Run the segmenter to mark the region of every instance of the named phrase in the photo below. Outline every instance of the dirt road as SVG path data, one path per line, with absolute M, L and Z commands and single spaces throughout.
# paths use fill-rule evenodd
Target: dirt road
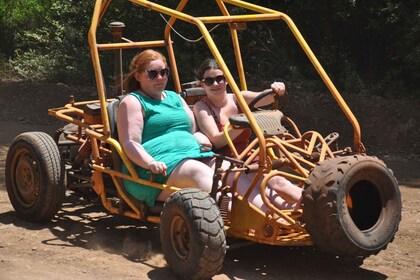
M 5 190 L 4 175 L 4 160 L 11 141 L 19 133 L 29 131 L 41 131 L 52 133 L 58 126 L 57 121 L 47 115 L 47 109 L 65 105 L 70 95 L 74 95 L 78 101 L 96 98 L 95 89 L 71 87 L 60 84 L 54 85 L 23 82 L 0 82 L 0 170 L 0 280 L 29 279 L 75 279 L 174 279 L 161 253 L 158 228 L 154 225 L 141 223 L 125 218 L 108 215 L 100 205 L 86 205 L 72 197 L 67 197 L 62 210 L 50 224 L 32 224 L 21 221 L 16 217 Z M 228 251 L 223 268 L 214 279 L 357 279 L 361 280 L 382 279 L 420 280 L 420 102 L 416 99 L 405 99 L 397 98 L 390 100 L 379 97 L 348 94 L 346 98 L 361 124 L 364 142 L 371 154 L 378 155 L 393 169 L 400 184 L 403 202 L 402 221 L 394 242 L 376 256 L 368 257 L 360 267 L 343 264 L 311 247 L 290 248 L 255 245 Z M 340 128 L 340 139 L 352 139 L 351 130 L 337 117 L 341 112 L 319 110 L 319 103 L 325 109 L 337 107 L 323 94 L 315 94 L 315 101 L 309 99 L 310 94 L 294 90 L 290 99 L 289 112 L 303 125 L 315 122 L 317 130 L 325 129 L 329 133 L 331 128 Z
M 22 221 L 17 218 L 8 200 L 4 182 L 4 160 L 9 145 L 14 136 L 21 132 L 35 130 L 51 132 L 51 126 L 40 126 L 0 121 L 0 280 L 24 279 L 174 279 L 161 252 L 158 229 L 155 225 L 142 223 L 122 217 L 111 216 L 104 212 L 101 206 L 95 205 L 84 206 L 83 201 L 68 196 L 62 210 L 51 223 L 41 224 L 33 224 Z M 394 242 L 389 245 L 387 250 L 369 258 L 359 267 L 341 263 L 311 247 L 275 247 L 254 245 L 228 251 L 223 268 L 213 279 L 381 279 L 420 279 L 420 161 L 409 161 L 388 156 L 385 160 L 394 171 L 400 183 L 403 202 L 403 217 Z

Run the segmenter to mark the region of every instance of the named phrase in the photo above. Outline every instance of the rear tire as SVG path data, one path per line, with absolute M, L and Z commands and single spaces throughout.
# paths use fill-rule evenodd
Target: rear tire
M 161 217 L 160 230 L 160 236 L 164 255 L 168 264 L 173 272 L 182 279 L 209 279 L 219 271 L 223 263 L 226 250 L 226 239 L 223 221 L 218 208 L 214 200 L 210 197 L 208 193 L 195 189 L 182 189 L 169 197 L 164 205 Z
M 10 147 L 7 154 L 5 171 L 6 179 L 6 187 L 10 201 L 19 217 L 25 220 L 32 222 L 44 221 L 49 220 L 57 213 L 61 206 L 65 195 L 65 188 L 63 182 L 64 166 L 60 158 L 60 154 L 57 146 L 53 139 L 48 134 L 41 132 L 27 132 L 19 135 L 15 138 Z
M 303 217 L 314 244 L 322 250 L 344 257 L 365 257 L 375 254 L 384 249 L 392 242 L 398 229 L 401 218 L 401 197 L 397 182 L 391 170 L 386 167 L 384 163 L 376 158 L 362 155 L 342 157 L 329 159 L 314 168 L 307 180 L 303 200 L 304 208 Z

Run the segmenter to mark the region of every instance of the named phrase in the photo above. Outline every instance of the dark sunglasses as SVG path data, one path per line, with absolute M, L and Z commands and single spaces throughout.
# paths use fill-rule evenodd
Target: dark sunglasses
M 216 80 L 217 84 L 219 84 L 223 82 L 225 82 L 225 77 L 224 75 L 220 75 L 215 77 L 214 78 L 210 77 L 202 79 L 201 81 L 203 81 L 205 85 L 209 86 L 213 85 Z
M 149 69 L 144 71 L 148 74 L 148 78 L 151 80 L 153 80 L 157 78 L 159 74 L 162 78 L 168 77 L 170 72 L 169 68 L 164 68 L 160 70 Z

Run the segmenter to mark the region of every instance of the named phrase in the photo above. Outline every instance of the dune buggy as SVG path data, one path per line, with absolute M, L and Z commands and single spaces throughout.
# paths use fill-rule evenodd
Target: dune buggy
M 96 80 L 98 100 L 76 101 L 74 97 L 63 107 L 50 109 L 48 114 L 69 124 L 58 130 L 53 137 L 43 132 L 28 132 L 17 136 L 11 145 L 6 160 L 6 181 L 9 198 L 18 215 L 28 221 L 49 220 L 60 210 L 66 190 L 96 196 L 110 213 L 159 224 L 163 253 L 173 272 L 180 277 L 198 279 L 209 278 L 216 274 L 222 266 L 227 246 L 227 237 L 260 243 L 283 246 L 314 245 L 335 255 L 363 259 L 382 250 L 393 240 L 401 218 L 401 200 L 397 182 L 392 173 L 381 160 L 367 155 L 362 143 L 359 124 L 291 19 L 284 13 L 240 0 L 215 0 L 220 10 L 219 14 L 199 17 L 183 12 L 189 0 L 181 0 L 175 9 L 147 0 L 128 0 L 139 7 L 169 17 L 162 32 L 164 39 L 147 41 L 132 41 L 122 37 L 123 23 L 115 22 L 110 25 L 115 40 L 111 43 L 98 43 L 96 36 L 98 27 L 112 0 L 96 0 L 88 38 Z M 199 30 L 209 49 L 223 71 L 243 113 L 232 117 L 224 129 L 250 127 L 256 137 L 242 153 L 238 153 L 227 132 L 225 137 L 236 158 L 219 158 L 212 191 L 208 193 L 199 190 L 159 184 L 139 178 L 121 146 L 115 133 L 115 114 L 120 99 L 107 97 L 105 81 L 101 66 L 100 52 L 112 50 L 119 58 L 125 49 L 161 48 L 167 53 L 175 88 L 191 104 L 203 93 L 197 88 L 184 89 L 181 85 L 172 34 L 179 21 L 195 26 Z M 269 109 L 254 108 L 246 103 L 239 92 L 247 87 L 238 33 L 246 27 L 246 23 L 255 21 L 282 21 L 289 28 L 354 129 L 354 147 L 338 148 L 336 132 L 324 137 L 315 131 L 301 132 L 293 120 L 286 116 L 274 105 Z M 304 189 L 302 210 L 279 210 L 264 196 L 267 179 L 280 174 Z M 123 187 L 122 179 L 135 181 L 156 188 L 174 190 L 173 195 L 161 205 L 150 207 L 130 196 Z M 210 33 L 208 25 L 226 24 L 232 42 L 239 80 L 239 86 Z M 256 176 L 243 197 L 236 192 L 238 176 L 244 172 Z M 264 212 L 248 202 L 248 196 L 254 188 L 259 188 L 268 210 Z M 235 173 L 235 181 L 228 186 L 225 179 L 227 173 Z M 226 197 L 232 197 L 232 211 L 227 216 Z M 231 161 L 230 167 L 224 170 L 219 167 L 222 159 Z M 117 60 L 118 78 L 122 77 L 121 59 Z M 128 175 L 122 173 L 120 167 L 123 161 L 129 170 Z M 247 11 L 243 14 L 231 14 L 230 7 L 240 7 L 234 11 Z M 254 183 L 264 175 L 262 186 Z

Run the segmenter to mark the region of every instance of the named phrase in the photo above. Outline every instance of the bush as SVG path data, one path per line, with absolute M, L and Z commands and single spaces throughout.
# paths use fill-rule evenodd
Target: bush
M 4 54 L 0 53 L 0 81 L 5 80 L 9 81 L 13 81 L 22 79 L 22 77 L 16 72 L 11 63 Z
M 387 94 L 387 88 L 398 85 L 399 90 L 390 94 L 415 94 L 420 85 L 420 49 L 418 41 L 420 37 L 420 19 L 417 13 L 420 9 L 420 2 L 416 0 L 358 1 L 345 0 L 309 2 L 304 0 L 282 1 L 255 0 L 251 2 L 285 12 L 292 18 L 328 74 L 340 90 L 366 93 Z M 1 61 L 7 62 L 0 70 L 0 77 L 10 76 L 10 67 L 22 77 L 33 80 L 58 81 L 71 84 L 95 84 L 87 41 L 94 1 L 28 0 L 14 0 L 0 3 L 0 40 L 5 43 L 0 44 Z M 247 79 L 249 83 L 256 84 L 275 79 L 310 85 L 315 88 L 325 88 L 320 81 L 319 76 L 285 24 L 265 22 L 261 23 L 248 23 L 248 30 L 239 32 Z M 138 7 L 127 1 L 113 1 L 103 21 L 98 36 L 98 42 L 111 41 L 111 35 L 106 25 L 113 21 L 125 21 L 125 34 L 131 34 L 133 40 L 140 38 L 147 40 L 161 39 L 164 22 L 159 15 Z M 189 43 L 173 34 L 178 64 L 182 81 L 194 79 L 193 69 L 197 68 L 200 61 L 211 55 L 204 43 Z M 212 35 L 234 75 L 236 71 L 228 29 L 216 28 Z M 204 6 L 198 1 L 190 1 L 186 8 L 196 14 L 219 14 L 215 2 Z M 112 79 L 113 65 L 112 52 L 102 54 L 105 79 Z M 185 36 L 195 38 L 201 36 L 194 26 L 185 28 L 185 22 L 181 28 Z M 134 52 L 127 52 L 124 57 L 125 68 Z M 237 8 L 230 10 L 232 14 L 243 12 Z M 178 1 L 168 1 L 173 8 Z

